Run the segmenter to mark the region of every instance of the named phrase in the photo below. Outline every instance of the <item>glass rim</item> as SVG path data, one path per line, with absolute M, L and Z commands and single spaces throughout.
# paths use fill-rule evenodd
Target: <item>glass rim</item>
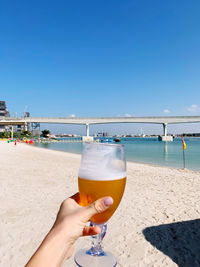
M 86 142 L 82 144 L 96 145 L 108 146 L 112 146 L 116 147 L 116 146 L 120 147 L 124 147 L 124 145 L 122 144 L 108 144 L 104 143 L 92 142 Z

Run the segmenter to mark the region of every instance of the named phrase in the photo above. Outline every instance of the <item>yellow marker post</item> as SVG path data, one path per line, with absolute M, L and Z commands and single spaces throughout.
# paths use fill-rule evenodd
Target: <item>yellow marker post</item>
M 183 136 L 182 134 L 182 139 L 183 153 L 183 167 L 185 170 L 185 154 L 186 144 L 184 140 Z

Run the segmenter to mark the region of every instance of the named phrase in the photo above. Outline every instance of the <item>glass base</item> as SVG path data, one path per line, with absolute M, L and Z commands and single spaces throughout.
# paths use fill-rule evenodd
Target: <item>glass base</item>
M 117 263 L 115 256 L 111 253 L 106 251 L 97 256 L 91 255 L 90 250 L 82 249 L 83 250 L 79 250 L 75 255 L 74 259 L 77 266 L 82 267 L 114 267 L 118 264 Z

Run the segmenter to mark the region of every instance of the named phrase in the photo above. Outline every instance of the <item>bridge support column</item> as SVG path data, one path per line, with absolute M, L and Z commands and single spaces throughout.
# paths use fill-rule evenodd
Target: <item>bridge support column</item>
M 167 123 L 163 123 L 163 135 L 166 136 L 167 136 Z
M 167 123 L 163 123 L 163 136 L 159 136 L 158 139 L 160 141 L 173 141 L 173 136 L 169 135 L 167 135 Z
M 93 142 L 94 140 L 94 138 L 90 136 L 89 135 L 89 124 L 86 124 L 86 136 L 82 136 L 82 141 L 85 142 Z
M 27 123 L 25 123 L 24 126 L 24 131 L 27 131 L 28 130 Z
M 40 139 L 40 123 L 31 123 L 31 126 L 32 130 L 31 131 L 33 136 L 38 136 Z
M 11 140 L 13 140 L 13 138 L 14 126 L 12 124 L 11 129 Z
M 89 124 L 86 124 L 86 136 L 89 137 Z

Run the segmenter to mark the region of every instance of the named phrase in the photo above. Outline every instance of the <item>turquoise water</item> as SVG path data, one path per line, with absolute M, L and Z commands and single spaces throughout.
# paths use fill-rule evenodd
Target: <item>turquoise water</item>
M 127 160 L 135 162 L 153 164 L 153 165 L 170 166 L 177 168 L 183 168 L 183 157 L 182 144 L 181 139 L 177 138 L 172 142 L 161 142 L 156 139 L 158 138 L 122 138 L 121 144 L 124 144 L 126 155 Z M 185 151 L 186 168 L 200 171 L 200 138 L 185 138 L 185 140 L 187 147 Z M 67 143 L 62 142 L 58 143 L 54 143 L 44 144 L 40 143 L 35 145 L 38 146 L 49 149 L 65 151 L 75 153 L 81 153 L 83 144 L 81 142 L 77 143 Z

